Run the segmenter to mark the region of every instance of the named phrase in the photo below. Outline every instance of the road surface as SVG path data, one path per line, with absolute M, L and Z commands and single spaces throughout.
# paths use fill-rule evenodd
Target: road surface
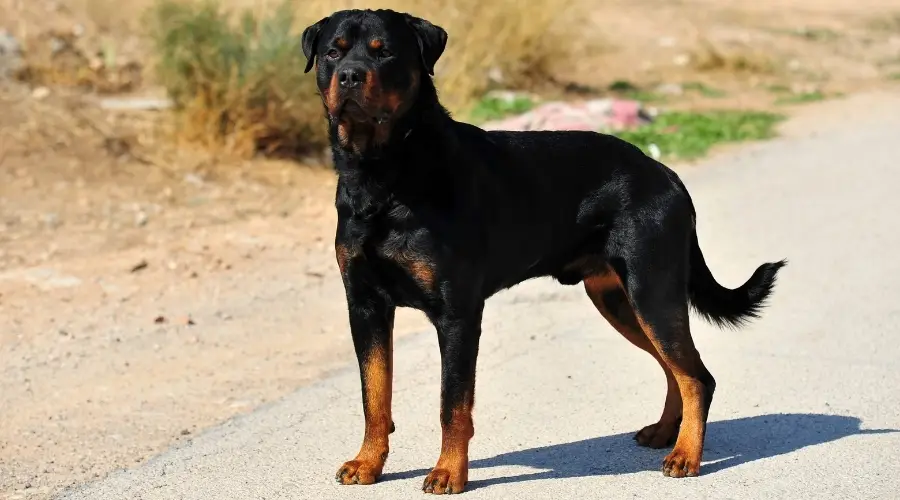
M 659 498 L 897 498 L 900 487 L 900 309 L 900 98 L 881 93 L 834 104 L 819 120 L 814 111 L 783 138 L 744 148 L 680 172 L 697 205 L 699 238 L 710 268 L 721 283 L 733 287 L 743 282 L 761 262 L 789 258 L 764 317 L 741 331 L 720 331 L 696 318 L 692 322 L 695 341 L 717 384 L 700 478 L 666 479 L 659 469 L 666 450 L 639 449 L 630 436 L 659 417 L 665 395 L 665 379 L 654 359 L 629 344 L 603 320 L 580 289 L 540 279 L 499 295 L 488 303 L 478 371 L 475 437 L 471 444 L 470 480 L 465 499 Z M 67 500 L 176 499 L 421 499 L 420 483 L 439 455 L 439 357 L 434 332 L 428 331 L 398 341 L 395 355 L 394 432 L 384 478 L 375 486 L 339 486 L 332 477 L 340 464 L 356 455 L 363 429 L 358 377 L 353 359 L 344 370 L 245 416 L 227 422 L 135 468 L 62 494 Z

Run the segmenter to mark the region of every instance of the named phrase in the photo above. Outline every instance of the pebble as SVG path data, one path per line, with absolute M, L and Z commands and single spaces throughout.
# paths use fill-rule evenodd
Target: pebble
M 198 175 L 193 173 L 189 173 L 184 176 L 184 181 L 189 184 L 193 185 L 197 187 L 202 187 L 205 183 L 203 179 Z
M 134 215 L 134 225 L 138 227 L 143 227 L 147 225 L 147 221 L 151 219 L 147 214 L 147 212 L 141 211 Z
M 41 100 L 44 99 L 50 95 L 50 89 L 46 87 L 36 87 L 32 92 L 32 97 L 37 100 Z
M 133 266 L 131 267 L 130 272 L 134 273 L 145 269 L 149 266 L 149 263 L 145 260 L 141 260 Z
M 675 45 L 677 41 L 674 37 L 661 37 L 658 41 L 659 46 L 664 47 L 671 47 Z
M 679 84 L 675 83 L 665 83 L 656 87 L 656 92 L 665 95 L 674 95 L 672 96 L 682 95 L 684 92 L 683 86 Z
M 60 224 L 60 219 L 58 214 L 54 213 L 48 213 L 43 216 L 43 221 L 46 226 L 50 228 L 57 228 Z
M 22 55 L 21 45 L 17 39 L 11 34 L 5 30 L 0 29 L 0 79 L 9 78 L 24 65 L 24 61 Z

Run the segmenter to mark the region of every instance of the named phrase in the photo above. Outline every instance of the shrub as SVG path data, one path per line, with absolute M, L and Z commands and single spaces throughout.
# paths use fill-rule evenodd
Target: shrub
M 301 50 L 300 35 L 295 28 L 294 10 L 289 2 L 283 3 L 266 16 L 258 17 L 245 10 L 238 23 L 231 23 L 231 15 L 214 0 L 192 3 L 163 0 L 152 9 L 151 32 L 157 55 L 157 77 L 166 88 L 179 113 L 179 129 L 183 138 L 211 147 L 221 147 L 230 152 L 248 156 L 256 151 L 301 153 L 323 143 L 322 110 L 313 79 L 303 73 L 306 62 Z

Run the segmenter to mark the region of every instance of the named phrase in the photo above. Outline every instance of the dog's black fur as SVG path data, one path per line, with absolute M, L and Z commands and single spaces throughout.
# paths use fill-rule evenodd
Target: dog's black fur
M 674 172 L 630 144 L 612 136 L 589 132 L 490 132 L 453 120 L 440 104 L 431 76 L 449 38 L 443 29 L 423 19 L 388 10 L 339 11 L 304 30 L 303 48 L 322 94 L 339 181 L 336 196 L 337 213 L 336 252 L 345 287 L 352 335 L 360 367 L 366 425 L 364 442 L 357 457 L 340 468 L 336 477 L 342 484 L 374 482 L 382 472 L 392 425 L 390 406 L 393 319 L 396 306 L 424 310 L 437 329 L 442 361 L 441 416 L 443 439 L 440 459 L 422 486 L 429 493 L 460 493 L 467 483 L 467 444 L 473 433 L 471 414 L 483 306 L 490 295 L 534 277 L 551 276 L 564 285 L 583 283 L 591 299 L 609 322 L 629 340 L 654 356 L 665 371 L 670 388 L 661 420 L 635 435 L 641 445 L 661 447 L 677 442 L 662 466 L 666 476 L 698 475 L 706 420 L 715 385 L 692 343 L 688 318 L 689 305 L 719 325 L 738 326 L 758 314 L 784 261 L 762 264 L 745 284 L 732 291 L 715 282 L 698 245 L 695 210 L 685 187 Z

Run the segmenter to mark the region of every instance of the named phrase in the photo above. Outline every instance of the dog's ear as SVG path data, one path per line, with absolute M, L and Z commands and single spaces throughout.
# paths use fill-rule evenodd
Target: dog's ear
M 409 26 L 413 29 L 418 41 L 422 61 L 426 70 L 430 75 L 434 75 L 434 66 L 444 50 L 448 39 L 448 34 L 444 29 L 426 20 L 406 14 L 406 20 Z
M 331 17 L 325 17 L 314 24 L 307 27 L 302 34 L 302 49 L 304 54 L 307 59 L 307 63 L 305 68 L 304 73 L 308 73 L 313 66 L 316 55 L 316 47 L 318 43 L 320 33 L 322 28 L 328 21 Z

